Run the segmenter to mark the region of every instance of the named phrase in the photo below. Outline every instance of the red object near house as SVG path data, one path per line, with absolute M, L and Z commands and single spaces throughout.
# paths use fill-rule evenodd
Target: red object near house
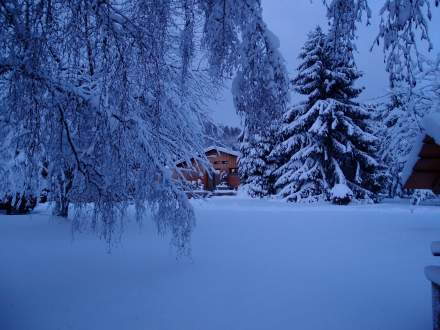
M 208 159 L 209 163 L 204 165 L 197 160 L 191 158 L 191 166 L 188 166 L 187 162 L 183 161 L 179 162 L 177 165 L 186 181 L 187 181 L 196 185 L 203 185 L 203 189 L 211 191 L 216 189 L 218 187 L 229 189 L 237 189 L 240 184 L 240 179 L 238 173 L 238 163 L 239 153 L 222 147 L 212 146 L 204 150 L 206 158 Z

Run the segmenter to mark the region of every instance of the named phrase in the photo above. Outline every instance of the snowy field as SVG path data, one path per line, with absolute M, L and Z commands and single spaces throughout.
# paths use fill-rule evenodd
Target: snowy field
M 298 329 L 371 330 L 391 329 L 408 330 L 431 329 L 431 305 L 430 286 L 423 273 L 424 265 L 440 264 L 440 260 L 430 256 L 431 240 L 440 240 L 440 207 L 430 206 L 413 207 L 397 203 L 363 206 L 297 206 L 275 201 L 254 201 L 237 198 L 226 197 L 194 202 L 198 222 L 193 238 L 193 260 L 176 261 L 166 239 L 158 238 L 149 224 L 139 230 L 134 224 L 127 229 L 122 245 L 107 254 L 105 244 L 89 233 L 72 238 L 69 224 L 50 217 L 44 211 L 30 216 L 0 216 L 0 330 L 85 330 L 89 329 L 174 330 Z

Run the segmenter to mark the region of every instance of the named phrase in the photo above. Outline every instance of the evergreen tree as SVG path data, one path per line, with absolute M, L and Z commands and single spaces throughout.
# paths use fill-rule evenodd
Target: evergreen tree
M 270 195 L 272 192 L 273 183 L 269 179 L 267 161 L 267 157 L 271 150 L 272 146 L 269 140 L 266 136 L 253 132 L 251 133 L 245 128 L 240 138 L 240 148 L 241 156 L 239 160 L 239 172 L 241 179 L 241 181 L 245 183 L 245 188 L 248 194 L 252 197 L 262 197 Z
M 319 165 L 318 153 L 310 149 L 301 149 L 312 142 L 313 135 L 305 131 L 304 123 L 297 122 L 305 115 L 307 109 L 314 105 L 317 101 L 326 98 L 325 83 L 326 79 L 328 62 L 325 56 L 325 48 L 326 36 L 318 26 L 314 31 L 310 33 L 299 57 L 303 62 L 298 68 L 299 73 L 293 81 L 296 92 L 308 96 L 308 100 L 290 109 L 284 116 L 281 131 L 282 141 L 271 154 L 271 158 L 279 159 L 282 165 L 274 172 L 278 178 L 276 182 L 276 188 L 279 189 L 279 194 L 290 201 L 297 201 L 302 199 L 317 198 L 328 190 L 328 185 L 324 179 L 323 170 Z
M 274 162 L 268 157 L 276 144 L 276 128 L 289 100 L 288 87 L 288 80 L 283 60 L 278 51 L 279 43 L 275 36 L 268 30 L 260 16 L 256 16 L 247 24 L 247 28 L 243 33 L 243 45 L 240 68 L 233 83 L 233 89 L 234 101 L 237 112 L 243 117 L 244 131 L 242 136 L 240 164 L 240 173 L 242 182 L 251 196 L 256 197 L 268 196 L 274 193 Z
M 355 88 L 354 83 L 362 75 L 356 68 L 352 54 L 353 47 L 349 38 L 341 32 L 346 25 L 339 19 L 332 22 L 328 37 L 318 28 L 311 33 L 300 55 L 302 62 L 293 83 L 297 92 L 306 96 L 307 100 L 290 110 L 285 116 L 285 122 L 282 129 L 283 140 L 278 149 L 288 160 L 278 171 L 279 177 L 276 184 L 282 196 L 292 201 L 305 200 L 311 201 L 331 197 L 333 192 L 339 198 L 339 192 L 343 191 L 348 196 L 358 198 L 372 198 L 379 189 L 380 168 L 376 158 L 378 140 L 373 134 L 368 124 L 371 117 L 370 112 L 354 100 L 361 93 L 361 89 Z M 349 7 L 341 5 L 342 14 L 336 14 L 338 18 L 344 17 L 345 12 Z

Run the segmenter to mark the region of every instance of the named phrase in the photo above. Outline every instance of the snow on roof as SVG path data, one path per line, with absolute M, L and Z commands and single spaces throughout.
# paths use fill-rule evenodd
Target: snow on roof
M 423 119 L 422 125 L 427 135 L 428 135 L 433 138 L 438 145 L 440 145 L 440 112 L 436 111 L 437 112 L 433 112 L 428 115 L 426 115 Z
M 440 266 L 428 266 L 426 267 L 425 268 L 425 275 L 427 278 L 429 280 L 434 283 L 438 285 L 440 284 Z
M 422 121 L 422 127 L 424 131 L 418 136 L 412 149 L 408 156 L 407 160 L 401 174 L 402 182 L 406 183 L 410 177 L 417 162 L 419 158 L 419 154 L 422 149 L 423 145 L 423 141 L 426 135 L 428 135 L 434 139 L 436 143 L 440 145 L 440 112 L 436 111 L 425 116 Z
M 407 158 L 405 165 L 401 173 L 402 183 L 406 183 L 410 177 L 417 162 L 419 158 L 419 154 L 423 146 L 423 142 L 425 134 L 420 134 L 417 138 L 413 147 Z
M 210 151 L 215 150 L 215 151 L 224 153 L 232 155 L 238 157 L 240 156 L 240 153 L 223 147 L 215 146 L 212 146 L 205 148 L 204 151 L 205 154 Z M 187 162 L 185 159 L 180 159 L 175 163 L 177 164 L 181 164 Z M 191 158 L 191 160 L 193 159 L 195 158 Z
M 205 154 L 206 153 L 213 150 L 217 150 L 216 151 L 228 154 L 238 157 L 241 155 L 237 152 L 230 149 L 225 148 L 223 147 L 215 146 L 211 146 L 209 147 L 204 149 Z

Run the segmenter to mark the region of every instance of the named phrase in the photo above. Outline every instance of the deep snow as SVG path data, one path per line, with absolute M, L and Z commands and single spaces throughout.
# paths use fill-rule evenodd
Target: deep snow
M 104 243 L 91 234 L 76 235 L 73 241 L 69 225 L 42 212 L 29 216 L 0 216 L 0 330 L 100 329 L 159 330 L 311 329 L 364 330 L 384 329 L 418 330 L 431 328 L 431 305 L 430 286 L 424 275 L 424 266 L 440 262 L 429 254 L 431 241 L 440 239 L 440 207 L 430 206 L 413 207 L 398 203 L 360 206 L 303 206 L 274 201 L 249 200 L 234 196 L 194 202 L 198 222 L 193 238 L 193 260 L 176 260 L 166 240 L 157 237 L 151 225 L 147 224 L 140 231 L 134 224 L 127 228 L 121 245 L 108 254 Z

